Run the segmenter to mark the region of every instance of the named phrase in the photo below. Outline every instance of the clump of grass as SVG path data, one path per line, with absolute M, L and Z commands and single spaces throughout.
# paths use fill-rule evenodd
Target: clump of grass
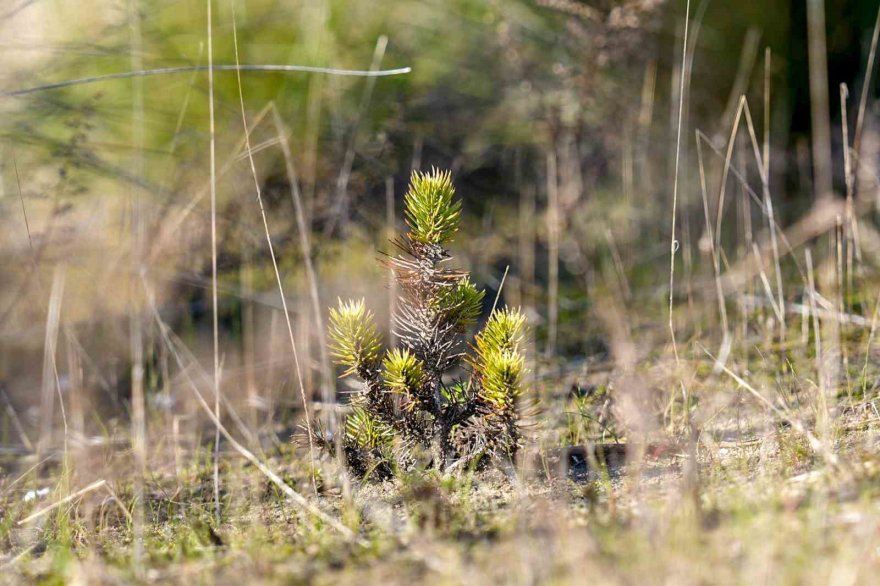
M 378 332 L 372 315 L 362 300 L 343 302 L 330 311 L 331 350 L 344 375 L 357 375 L 365 384 L 354 400 L 353 411 L 346 420 L 343 447 L 351 469 L 362 476 L 375 471 L 387 476 L 397 470 L 414 468 L 417 450 L 430 452 L 432 468 L 445 471 L 478 465 L 514 455 L 521 444 L 517 400 L 523 391 L 524 359 L 522 343 L 526 322 L 519 309 L 494 310 L 472 346 L 472 354 L 463 361 L 470 378 L 446 382 L 443 375 L 456 367 L 467 353 L 462 340 L 466 331 L 478 321 L 485 293 L 472 283 L 467 272 L 443 267 L 451 257 L 446 247 L 460 228 L 461 204 L 456 199 L 450 173 L 433 170 L 429 173 L 414 172 L 405 198 L 408 232 L 394 242 L 401 253 L 384 261 L 393 271 L 400 295 L 395 321 L 400 347 L 389 350 L 382 356 Z

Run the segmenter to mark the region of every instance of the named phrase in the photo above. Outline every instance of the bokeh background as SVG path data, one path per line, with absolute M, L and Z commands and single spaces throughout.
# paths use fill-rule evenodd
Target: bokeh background
M 352 69 L 413 68 L 408 74 L 376 78 L 297 73 L 244 72 L 241 87 L 259 186 L 303 365 L 305 389 L 317 402 L 323 389 L 351 390 L 334 376 L 322 347 L 320 329 L 337 297 L 366 297 L 388 336 L 392 292 L 377 259 L 401 224 L 402 197 L 412 169 L 450 168 L 464 206 L 464 226 L 453 247 L 456 258 L 494 298 L 508 266 L 501 302 L 523 306 L 532 324 L 531 367 L 536 380 L 556 372 L 553 384 L 567 389 L 565 374 L 608 356 L 622 314 L 641 357 L 668 343 L 665 321 L 685 2 L 542 0 L 313 1 L 250 0 L 216 3 L 213 30 L 214 63 L 235 64 L 234 28 L 242 64 L 297 64 Z M 204 1 L 12 0 L 0 7 L 0 138 L 0 387 L 3 393 L 2 444 L 12 450 L 58 448 L 64 434 L 56 394 L 67 402 L 69 432 L 82 437 L 127 437 L 130 418 L 133 320 L 142 322 L 150 431 L 164 433 L 184 414 L 201 421 L 150 315 L 154 307 L 202 367 L 200 382 L 209 385 L 212 357 L 208 81 L 204 71 L 117 80 L 12 95 L 8 92 L 87 76 L 207 63 Z M 741 95 L 746 95 L 760 142 L 767 125 L 772 166 L 768 177 L 780 225 L 792 225 L 815 203 L 806 3 L 794 1 L 731 2 L 695 0 L 691 6 L 679 188 L 676 318 L 682 340 L 718 326 L 700 193 L 695 131 L 723 154 Z M 215 75 L 219 297 L 223 394 L 238 418 L 271 433 L 292 434 L 299 407 L 296 375 L 244 140 L 238 81 L 233 71 Z M 863 85 L 877 5 L 868 1 L 842 0 L 826 4 L 831 176 L 836 193 L 845 193 L 839 84 L 849 86 L 850 133 Z M 728 267 L 751 255 L 749 238 L 759 236 L 761 215 L 736 184 L 721 235 Z M 875 162 L 879 152 L 874 88 L 869 88 L 860 157 Z M 744 136 L 733 157 L 744 178 L 759 180 Z M 707 146 L 704 150 L 711 185 L 718 182 L 722 160 Z M 867 171 L 859 174 L 859 197 L 873 199 L 877 184 Z M 295 198 L 300 198 L 305 235 L 298 224 Z M 769 76 L 769 111 L 764 109 L 765 73 Z M 783 271 L 793 275 L 796 265 L 783 260 Z

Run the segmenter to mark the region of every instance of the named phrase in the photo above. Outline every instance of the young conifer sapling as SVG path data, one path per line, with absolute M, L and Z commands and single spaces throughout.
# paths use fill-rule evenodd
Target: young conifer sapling
M 357 376 L 364 385 L 355 395 L 340 438 L 349 467 L 358 475 L 386 477 L 417 465 L 416 453 L 428 453 L 432 468 L 447 471 L 481 465 L 495 460 L 513 457 L 521 442 L 517 404 L 523 389 L 524 368 L 523 341 L 525 318 L 519 310 L 495 309 L 470 345 L 464 343 L 465 335 L 480 317 L 485 293 L 470 281 L 468 272 L 445 267 L 451 257 L 446 248 L 460 227 L 461 203 L 455 197 L 450 173 L 433 170 L 429 173 L 414 172 L 405 199 L 405 219 L 410 231 L 393 241 L 397 253 L 382 262 L 393 271 L 400 295 L 393 322 L 400 346 L 384 352 L 374 319 L 363 300 L 342 302 L 329 312 L 331 348 L 335 361 L 344 368 L 343 376 Z M 328 438 L 318 438 L 329 446 Z

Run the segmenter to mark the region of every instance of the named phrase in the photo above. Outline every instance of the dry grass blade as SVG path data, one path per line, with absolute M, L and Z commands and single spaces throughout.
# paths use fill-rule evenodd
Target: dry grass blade
M 36 470 L 51 459 L 51 457 L 46 457 L 32 465 L 27 470 L 20 474 L 17 478 L 7 485 L 2 488 L 0 494 L 4 495 L 8 494 L 10 490 L 25 478 L 32 472 Z
M 763 267 L 763 260 L 760 254 L 757 244 L 753 243 L 752 249 L 756 261 L 760 269 L 760 276 L 763 287 L 769 303 L 778 320 L 784 321 L 784 315 L 782 309 L 777 304 L 775 299 L 768 279 Z
M 880 39 L 880 6 L 878 6 L 878 11 L 873 30 L 871 45 L 862 89 L 854 134 L 853 151 L 857 157 L 860 152 L 863 126 L 865 114 L 867 107 L 867 102 L 873 76 L 874 64 L 876 56 L 878 44 L 878 39 Z
M 38 543 L 35 543 L 24 548 L 17 554 L 9 560 L 4 563 L 0 566 L 0 570 L 4 570 L 12 567 L 20 561 L 37 547 Z
M 696 139 L 697 153 L 700 181 L 701 196 L 703 207 L 706 235 L 712 259 L 713 271 L 715 279 L 715 291 L 722 328 L 722 340 L 719 352 L 719 361 L 715 368 L 716 372 L 725 362 L 731 346 L 727 309 L 721 283 L 721 264 L 720 257 L 711 223 L 707 190 L 705 166 L 699 130 L 696 130 Z
M 134 519 L 132 515 L 124 505 L 122 501 L 115 492 L 109 484 L 105 483 L 104 486 L 109 497 L 113 500 L 117 507 L 129 523 L 134 523 Z
M 299 187 L 299 183 L 289 142 L 287 129 L 274 103 L 270 107 L 284 158 L 296 219 L 301 251 L 303 257 L 309 285 L 309 292 L 313 315 L 318 339 L 322 378 L 322 400 L 328 404 L 335 401 L 335 390 L 333 377 L 327 352 L 327 339 L 325 326 L 321 316 L 320 297 L 318 287 L 318 278 L 312 257 L 312 249 L 310 239 L 310 229 L 306 219 L 304 207 Z
M 64 293 L 66 272 L 63 266 L 59 266 L 55 272 L 51 291 L 45 331 L 41 411 L 42 418 L 40 438 L 38 444 L 38 454 L 43 450 L 48 448 L 52 438 L 52 430 L 55 398 L 57 394 L 62 418 L 64 434 L 64 451 L 67 452 L 68 440 L 68 426 L 58 370 L 56 356 L 59 327 L 62 301 Z
M 548 328 L 547 343 L 544 355 L 549 356 L 555 352 L 558 323 L 559 301 L 559 247 L 560 233 L 559 189 L 555 146 L 551 145 L 547 149 L 546 159 L 547 171 L 547 187 L 548 207 L 547 211 L 548 255 Z
M 135 464 L 133 478 L 134 506 L 133 533 L 133 559 L 135 574 L 141 577 L 143 568 L 145 511 L 144 506 L 144 477 L 146 470 L 146 411 L 144 387 L 145 380 L 145 358 L 141 300 L 138 289 L 137 275 L 143 270 L 145 207 L 140 188 L 136 183 L 131 186 L 131 209 L 132 253 L 131 257 L 132 275 L 130 284 L 132 295 L 129 304 L 129 313 L 131 356 L 131 428 L 133 455 Z M 143 78 L 135 77 L 132 81 L 131 119 L 133 140 L 132 165 L 135 178 L 145 177 L 144 149 L 145 143 Z M 129 56 L 132 69 L 142 68 L 143 41 L 141 29 L 141 15 L 136 0 L 129 0 L 128 11 L 130 34 Z
M 341 169 L 337 178 L 335 200 L 333 207 L 332 221 L 328 225 L 325 233 L 331 233 L 337 223 L 346 221 L 348 201 L 348 186 L 356 152 L 356 148 L 363 117 L 370 102 L 375 84 L 375 76 L 367 80 L 365 85 L 344 157 Z M 382 35 L 377 40 L 371 62 L 370 71 L 378 71 L 385 54 L 388 42 L 387 36 Z
M 29 437 L 20 418 L 13 405 L 4 387 L 0 384 L 0 397 L 5 405 L 7 415 L 12 425 L 26 449 L 31 451 L 35 448 Z
M 830 198 L 833 192 L 832 173 L 831 136 L 829 114 L 828 79 L 826 48 L 826 28 L 824 0 L 807 0 L 807 13 L 810 97 L 812 138 L 813 177 L 816 199 Z
M 22 213 L 28 239 L 28 244 L 34 261 L 36 258 L 36 254 L 34 250 L 32 237 L 28 217 L 21 186 L 21 179 L 20 179 L 18 166 L 14 148 L 11 152 L 14 172 L 16 180 L 17 190 L 19 196 Z
M 305 389 L 294 333 L 275 253 L 269 229 L 267 216 L 263 202 L 260 185 L 250 145 L 250 133 L 246 115 L 240 73 L 237 78 L 239 99 L 247 153 L 254 184 L 268 249 L 281 299 L 284 316 L 286 323 L 290 342 L 294 358 L 294 362 L 304 413 L 308 437 L 310 463 L 313 469 L 315 460 L 313 433 L 311 425 L 311 415 Z M 235 57 L 238 62 L 238 46 L 235 17 L 235 6 L 233 2 L 232 6 L 233 24 L 233 38 Z M 317 494 L 316 481 L 312 473 L 312 482 L 313 490 Z
M 715 247 L 720 250 L 721 244 L 722 223 L 725 207 L 726 186 L 728 181 L 728 177 L 732 167 L 732 157 L 740 122 L 746 107 L 746 101 L 745 96 L 741 96 L 728 139 L 726 153 L 724 159 L 724 164 L 720 182 L 716 213 L 715 238 Z
M 870 356 L 871 348 L 876 332 L 878 324 L 878 318 L 880 318 L 880 293 L 878 293 L 874 308 L 870 325 L 870 330 L 865 352 L 865 359 L 862 371 L 863 384 L 862 389 L 863 394 L 867 394 L 868 378 L 867 374 Z
M 220 380 L 219 347 L 218 287 L 217 261 L 217 235 L 216 220 L 217 216 L 216 189 L 215 117 L 214 110 L 213 45 L 212 22 L 212 0 L 207 0 L 207 21 L 208 71 L 209 133 L 211 242 L 211 276 L 212 310 L 213 358 L 213 380 L 215 400 L 215 417 L 219 422 L 220 410 Z M 218 428 L 215 432 L 213 481 L 215 509 L 215 521 L 220 522 L 219 455 L 220 433 Z
M 777 233 L 777 227 L 775 219 L 772 198 L 770 194 L 770 121 L 771 115 L 770 98 L 771 51 L 768 46 L 765 51 L 764 80 L 764 120 L 762 189 L 763 187 L 764 204 L 770 235 L 771 248 L 773 256 L 776 286 L 777 304 L 781 314 L 780 323 L 780 340 L 785 340 L 787 330 L 785 305 Z
M 494 314 L 503 289 L 504 284 L 509 271 L 510 266 L 507 265 L 504 272 L 494 299 L 492 309 L 490 312 L 490 315 Z
M 680 76 L 679 99 L 675 159 L 673 177 L 673 194 L 670 245 L 669 284 L 668 309 L 668 325 L 672 346 L 677 366 L 679 362 L 679 358 L 673 317 L 674 297 L 675 259 L 679 245 L 676 235 L 676 230 L 678 207 L 679 175 L 684 111 L 684 92 L 686 80 L 689 73 L 686 68 L 688 48 L 688 34 L 690 11 L 690 0 L 687 0 L 683 38 L 682 61 Z

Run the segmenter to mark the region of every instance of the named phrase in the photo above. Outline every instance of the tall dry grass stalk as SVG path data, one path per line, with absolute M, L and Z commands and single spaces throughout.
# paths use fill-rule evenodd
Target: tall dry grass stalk
M 64 330 L 67 361 L 67 368 L 69 384 L 69 404 L 71 436 L 75 445 L 81 444 L 85 436 L 85 395 L 84 376 L 81 357 L 77 348 L 69 325 L 65 325 Z
M 878 6 L 878 11 L 873 30 L 869 54 L 866 66 L 864 79 L 861 91 L 858 111 L 854 133 L 853 145 L 852 149 L 857 159 L 861 152 L 861 144 L 869 93 L 871 89 L 874 71 L 874 67 L 878 45 L 878 40 L 880 40 L 880 6 Z
M 131 299 L 129 303 L 130 311 L 129 319 L 131 331 L 131 392 L 132 446 L 134 458 L 134 504 L 132 517 L 133 521 L 133 563 L 136 576 L 143 576 L 144 537 L 145 529 L 144 477 L 147 465 L 146 444 L 146 408 L 144 392 L 144 335 L 142 319 L 142 297 L 137 276 L 144 270 L 143 260 L 144 252 L 144 213 L 141 189 L 136 185 L 132 185 L 131 204 L 132 260 Z M 132 82 L 132 103 L 133 167 L 136 178 L 141 178 L 145 176 L 144 151 L 144 97 L 142 77 L 133 77 Z M 134 71 L 143 69 L 143 42 L 141 28 L 140 4 L 138 0 L 129 0 L 130 62 Z
M 386 215 L 385 220 L 386 232 L 384 238 L 385 242 L 391 242 L 397 233 L 396 224 L 395 207 L 394 178 L 391 176 L 386 177 L 385 186 Z M 397 303 L 398 289 L 397 281 L 394 277 L 393 270 L 389 268 L 387 272 L 388 274 L 388 317 L 389 347 L 394 347 L 397 343 L 397 337 L 394 326 L 394 316 Z
M 62 419 L 64 436 L 64 452 L 66 457 L 68 444 L 68 422 L 62 392 L 57 362 L 57 347 L 66 274 L 64 266 L 60 265 L 55 269 L 50 295 L 45 330 L 41 404 L 41 432 L 37 452 L 37 458 L 41 456 L 43 451 L 51 447 L 54 425 L 55 400 L 58 400 Z
M 303 381 L 303 377 L 292 324 L 287 303 L 268 224 L 267 216 L 263 202 L 260 183 L 257 173 L 250 142 L 250 130 L 247 119 L 244 101 L 244 97 L 240 74 L 237 77 L 240 109 L 244 131 L 246 151 L 254 184 L 256 198 L 258 203 L 268 249 L 272 264 L 277 284 L 294 359 L 294 364 L 303 407 L 308 437 L 310 464 L 313 470 L 315 459 L 313 435 L 309 403 Z M 235 3 L 232 7 L 233 23 L 233 41 L 236 64 L 239 60 L 239 53 L 237 35 L 237 26 L 235 20 Z M 311 476 L 313 490 L 317 495 L 317 488 L 314 471 Z M 220 400 L 218 391 L 216 399 Z
M 730 331 L 726 305 L 723 288 L 721 284 L 721 259 L 710 217 L 705 165 L 699 131 L 696 131 L 697 158 L 700 181 L 701 197 L 703 204 L 706 240 L 708 244 L 712 262 L 716 297 L 722 329 L 722 340 L 718 355 L 720 360 L 714 370 L 719 371 L 721 366 L 725 363 L 727 354 L 731 345 L 730 338 Z
M 785 302 L 777 234 L 777 225 L 774 214 L 774 208 L 770 190 L 770 139 L 771 105 L 770 99 L 771 93 L 771 69 L 772 55 L 769 46 L 765 51 L 763 92 L 764 112 L 762 166 L 764 171 L 761 175 L 763 200 L 770 236 L 770 243 L 773 259 L 777 299 L 778 316 L 780 331 L 779 335 L 781 351 L 784 356 L 787 330 Z
M 559 260 L 560 222 L 559 181 L 557 165 L 556 145 L 550 145 L 546 151 L 547 192 L 548 204 L 546 219 L 547 224 L 548 256 L 548 330 L 545 356 L 552 356 L 556 350 L 558 321 L 559 295 Z
M 812 323 L 815 352 L 815 364 L 818 382 L 816 409 L 816 425 L 818 437 L 824 442 L 828 442 L 828 435 L 830 428 L 829 410 L 827 400 L 828 390 L 826 385 L 827 380 L 824 374 L 824 356 L 822 340 L 822 331 L 817 304 L 816 282 L 811 249 L 807 248 L 805 252 L 805 259 L 807 270 L 808 286 L 807 293 L 809 297 L 809 311 L 812 318 Z
M 207 0 L 208 88 L 209 122 L 209 149 L 211 244 L 211 287 L 212 309 L 213 363 L 214 416 L 219 422 L 220 418 L 220 369 L 218 295 L 217 248 L 217 215 L 216 164 L 216 138 L 214 104 L 213 32 L 212 0 Z M 213 479 L 215 514 L 215 521 L 219 525 L 221 518 L 219 466 L 220 452 L 220 431 L 218 426 L 215 431 L 214 449 Z
M 668 310 L 668 327 L 672 347 L 677 367 L 680 362 L 677 345 L 673 312 L 674 306 L 675 260 L 679 245 L 676 235 L 678 208 L 679 182 L 683 123 L 685 91 L 685 81 L 688 75 L 687 65 L 687 55 L 690 12 L 690 0 L 687 0 L 681 56 L 681 65 L 678 82 L 678 109 L 674 163 L 671 220 L 669 281 Z
M 806 0 L 807 10 L 809 71 L 812 141 L 812 168 L 814 191 L 816 200 L 829 199 L 833 195 L 831 140 L 828 84 L 826 30 L 824 0 Z
M 329 406 L 335 401 L 335 384 L 328 354 L 326 328 L 323 321 L 318 282 L 318 276 L 314 266 L 311 242 L 311 230 L 306 218 L 306 210 L 299 187 L 299 180 L 288 138 L 289 132 L 273 102 L 271 109 L 273 120 L 285 162 L 285 167 L 295 213 L 301 253 L 305 267 L 309 290 L 309 297 L 315 330 L 318 338 L 318 351 L 320 364 L 322 401 Z M 331 418 L 331 424 L 335 426 L 335 421 Z
M 343 222 L 343 225 L 347 221 L 349 201 L 348 186 L 352 171 L 357 143 L 363 118 L 369 105 L 375 85 L 375 77 L 369 77 L 366 82 L 361 98 L 351 133 L 340 170 L 337 179 L 335 201 L 333 205 L 332 221 L 328 225 L 325 233 L 329 234 L 336 226 L 337 222 Z M 379 71 L 388 43 L 388 36 L 382 35 L 377 39 L 369 71 L 374 72 Z M 328 397 L 324 397 L 325 401 L 329 404 Z

